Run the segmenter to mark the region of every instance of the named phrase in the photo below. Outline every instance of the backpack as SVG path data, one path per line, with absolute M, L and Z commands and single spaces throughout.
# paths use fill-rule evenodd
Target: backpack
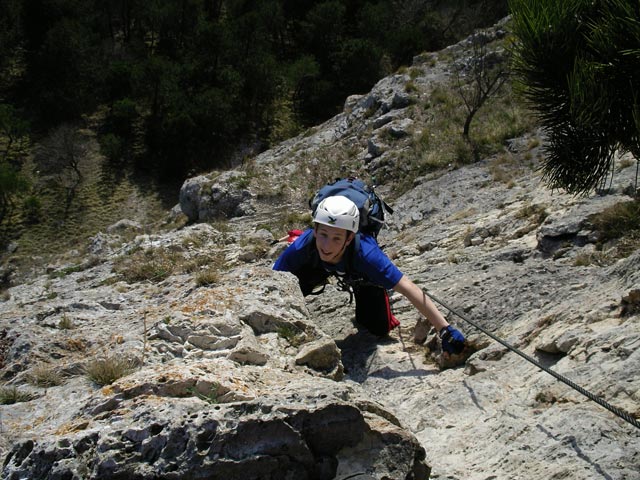
M 372 187 L 370 187 L 361 180 L 354 177 L 340 179 L 339 178 L 319 189 L 315 196 L 309 200 L 309 205 L 314 216 L 320 202 L 327 197 L 340 195 L 348 198 L 356 204 L 360 212 L 360 220 L 359 231 L 377 238 L 379 232 L 385 224 L 384 219 L 385 211 L 393 215 L 393 209 L 377 195 Z

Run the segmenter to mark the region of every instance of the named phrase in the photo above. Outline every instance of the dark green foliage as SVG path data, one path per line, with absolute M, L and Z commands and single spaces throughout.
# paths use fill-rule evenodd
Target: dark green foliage
M 36 195 L 30 195 L 25 197 L 23 201 L 23 208 L 24 216 L 25 220 L 29 223 L 36 223 L 39 221 L 42 214 L 42 201 Z
M 23 193 L 27 192 L 29 185 L 26 179 L 11 165 L 6 162 L 0 161 L 0 225 L 14 207 L 16 198 Z
M 547 181 L 553 187 L 563 188 L 573 193 L 587 193 L 606 179 L 612 169 L 615 150 L 630 152 L 640 159 L 639 113 L 640 79 L 640 3 L 621 0 L 607 0 L 595 2 L 588 0 L 575 0 L 559 2 L 552 0 L 512 0 L 513 28 L 517 37 L 515 70 L 521 81 L 523 92 L 539 114 L 549 139 L 544 169 Z
M 96 20 L 89 3 L 71 0 L 35 0 L 24 3 L 25 14 L 23 20 L 27 61 L 25 83 L 29 93 L 26 101 L 34 112 L 49 125 L 64 121 L 77 119 L 81 114 L 95 108 L 99 99 L 100 73 L 103 68 L 101 42 L 99 33 L 96 28 Z
M 348 95 L 367 92 L 379 79 L 424 50 L 437 50 L 473 29 L 493 22 L 505 14 L 505 0 L 486 0 L 443 2 L 435 0 L 325 0 L 320 2 L 279 0 L 248 2 L 241 0 L 153 0 L 142 2 L 122 0 L 8 0 L 0 13 L 0 64 L 23 61 L 8 77 L 10 85 L 0 84 L 0 98 L 7 97 L 30 113 L 38 131 L 47 131 L 63 122 L 77 122 L 105 106 L 106 116 L 98 132 L 102 151 L 110 158 L 173 178 L 224 164 L 241 140 L 253 139 L 255 143 L 275 142 L 338 113 Z
M 17 199 L 29 190 L 29 183 L 21 171 L 25 159 L 28 153 L 30 126 L 28 122 L 23 119 L 12 105 L 0 103 L 0 225 L 8 217 L 15 207 Z
M 12 75 L 12 62 L 14 62 L 23 36 L 21 29 L 20 19 L 22 12 L 23 5 L 21 0 L 3 0 L 0 10 L 0 81 L 5 81 L 3 77 Z
M 99 142 L 101 152 L 111 163 L 117 163 L 121 161 L 125 154 L 125 147 L 124 140 L 116 134 L 108 133 L 100 137 Z
M 22 118 L 13 105 L 0 103 L 0 161 L 6 161 L 18 169 L 22 164 L 24 159 L 28 153 L 28 147 L 30 130 L 30 126 L 28 122 Z

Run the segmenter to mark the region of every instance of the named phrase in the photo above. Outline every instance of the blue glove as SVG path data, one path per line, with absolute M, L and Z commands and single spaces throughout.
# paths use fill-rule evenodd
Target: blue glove
M 442 350 L 451 354 L 458 354 L 462 352 L 464 348 L 465 337 L 463 335 L 460 331 L 450 325 L 446 327 L 441 329 L 439 333 L 442 343 Z

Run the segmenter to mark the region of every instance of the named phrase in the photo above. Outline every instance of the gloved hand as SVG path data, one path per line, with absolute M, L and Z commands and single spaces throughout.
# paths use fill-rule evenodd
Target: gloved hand
M 442 342 L 442 349 L 446 352 L 452 354 L 457 354 L 461 353 L 464 347 L 465 338 L 461 332 L 452 326 L 450 325 L 446 327 L 441 329 L 439 333 L 440 338 Z

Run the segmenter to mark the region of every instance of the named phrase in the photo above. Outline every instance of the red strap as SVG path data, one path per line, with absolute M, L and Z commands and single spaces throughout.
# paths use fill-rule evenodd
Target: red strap
M 385 289 L 384 293 L 386 305 L 386 310 L 388 322 L 388 330 L 390 331 L 400 325 L 400 323 L 393 314 L 391 310 L 390 304 L 389 297 Z

